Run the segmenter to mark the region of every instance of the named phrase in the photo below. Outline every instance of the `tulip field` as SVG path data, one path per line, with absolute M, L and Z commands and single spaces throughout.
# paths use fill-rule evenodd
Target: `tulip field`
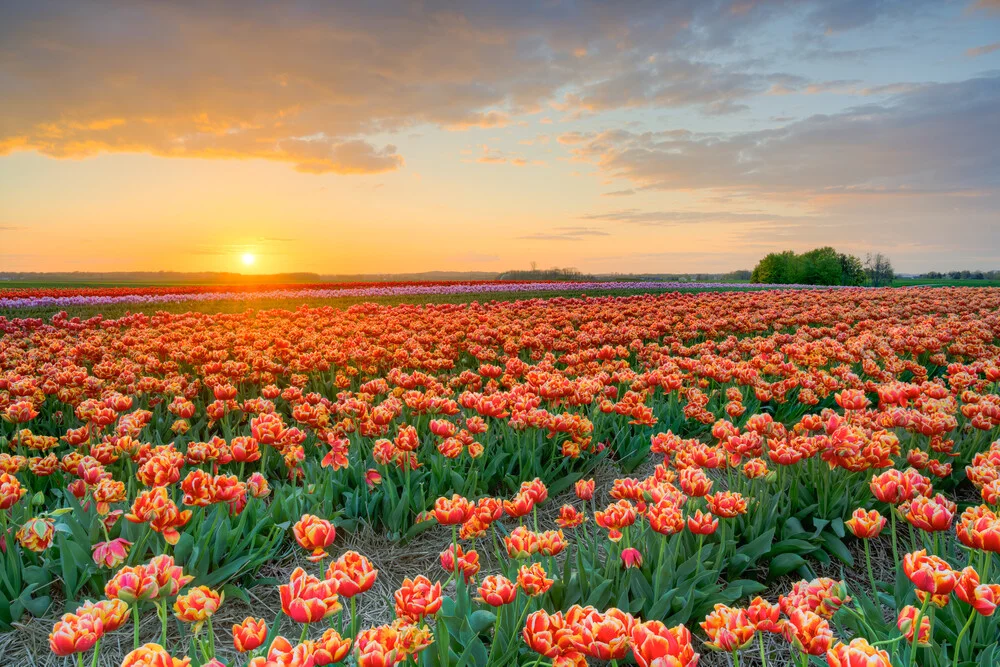
M 297 305 L 295 299 L 323 297 L 321 285 L 285 296 L 285 307 L 188 313 L 185 303 L 235 298 L 218 291 L 194 289 L 2 290 L 0 309 L 0 665 L 321 667 L 326 665 L 456 667 L 625 665 L 683 667 L 698 665 L 995 666 L 1000 660 L 1000 328 L 1000 288 L 774 289 L 471 301 L 479 293 L 536 289 L 467 284 L 468 303 Z M 346 286 L 416 296 L 460 291 L 447 285 Z M 139 312 L 75 318 L 73 308 L 125 303 Z M 21 309 L 45 306 L 69 311 L 40 317 Z

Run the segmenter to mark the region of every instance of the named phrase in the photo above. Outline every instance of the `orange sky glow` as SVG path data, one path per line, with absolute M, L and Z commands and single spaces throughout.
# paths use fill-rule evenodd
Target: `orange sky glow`
M 1000 136 L 1000 9 L 992 2 L 853 3 L 687 0 L 643 3 L 310 3 L 259 6 L 240 3 L 27 3 L 3 9 L 0 44 L 0 271 L 195 271 L 376 273 L 570 266 L 589 272 L 717 272 L 748 268 L 769 251 L 830 245 L 852 253 L 886 252 L 900 271 L 1000 268 L 1000 163 L 994 137 Z

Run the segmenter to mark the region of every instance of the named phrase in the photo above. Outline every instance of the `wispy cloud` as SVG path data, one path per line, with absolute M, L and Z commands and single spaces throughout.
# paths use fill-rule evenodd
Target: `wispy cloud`
M 995 42 L 990 44 L 968 49 L 965 53 L 966 56 L 970 58 L 974 58 L 989 54 L 1000 50 L 1000 42 Z
M 574 226 L 562 226 L 553 228 L 550 232 L 541 232 L 517 237 L 518 239 L 523 240 L 554 241 L 581 241 L 589 237 L 599 237 L 610 236 L 609 232 L 594 227 Z

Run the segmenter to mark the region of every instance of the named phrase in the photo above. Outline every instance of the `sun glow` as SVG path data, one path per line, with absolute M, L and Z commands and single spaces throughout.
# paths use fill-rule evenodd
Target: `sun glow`
M 250 253 L 244 253 L 242 256 L 242 263 L 246 266 L 250 266 L 254 264 L 256 259 L 254 254 Z

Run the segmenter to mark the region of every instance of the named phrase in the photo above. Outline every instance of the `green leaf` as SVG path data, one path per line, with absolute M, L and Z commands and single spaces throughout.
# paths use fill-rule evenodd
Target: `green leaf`
M 854 561 L 853 556 L 847 547 L 838 537 L 833 534 L 825 531 L 821 536 L 827 551 L 849 566 L 854 566 Z
M 801 566 L 807 562 L 800 555 L 793 553 L 785 553 L 777 556 L 771 561 L 769 568 L 769 576 L 772 578 L 784 575 Z
M 736 553 L 740 555 L 744 555 L 750 560 L 756 560 L 768 552 L 772 543 L 774 534 L 774 528 L 769 528 L 768 530 L 750 542 L 737 549 Z
M 487 610 L 477 610 L 469 618 L 469 623 L 473 631 L 478 634 L 482 632 L 493 625 L 496 620 L 496 616 L 494 613 Z

